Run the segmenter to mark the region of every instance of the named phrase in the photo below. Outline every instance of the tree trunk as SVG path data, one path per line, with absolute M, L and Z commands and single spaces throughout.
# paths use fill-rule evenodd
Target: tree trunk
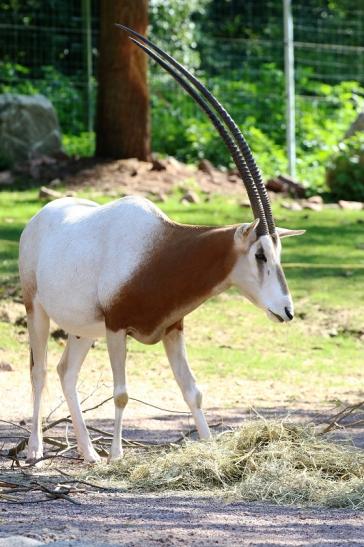
M 125 158 L 135 157 L 141 160 L 148 160 L 150 153 L 150 139 L 149 98 L 147 80 L 147 59 L 145 54 L 134 44 L 130 41 L 126 33 L 115 27 L 115 23 L 119 22 L 145 35 L 148 22 L 148 0 L 100 0 L 100 19 L 101 23 L 97 120 L 96 155 L 103 157 L 116 158 L 120 159 Z

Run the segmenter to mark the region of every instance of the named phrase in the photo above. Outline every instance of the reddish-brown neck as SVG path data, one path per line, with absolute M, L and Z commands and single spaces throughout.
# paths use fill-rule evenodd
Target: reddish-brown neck
M 216 287 L 223 283 L 228 276 L 236 261 L 237 256 L 234 246 L 234 235 L 236 227 L 214 228 L 173 224 L 167 224 L 158 239 L 153 245 L 145 259 L 130 281 L 120 289 L 107 310 L 104 310 L 106 326 L 114 331 L 132 328 L 143 334 L 150 334 L 169 317 L 178 312 L 196 306 L 211 295 Z

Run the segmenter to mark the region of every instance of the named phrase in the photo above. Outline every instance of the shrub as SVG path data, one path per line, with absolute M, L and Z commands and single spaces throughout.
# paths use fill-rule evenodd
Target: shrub
M 331 159 L 326 172 L 326 178 L 328 186 L 336 199 L 344 199 L 364 202 L 364 133 L 358 133 L 347 139 L 338 145 L 336 154 Z
M 63 134 L 62 139 L 62 143 L 66 153 L 72 156 L 86 157 L 90 157 L 94 154 L 95 146 L 95 132 L 82 132 L 77 135 L 67 134 Z
M 85 98 L 80 86 L 77 86 L 77 75 L 73 78 L 63 74 L 51 66 L 43 66 L 39 68 L 39 73 L 36 79 L 31 75 L 30 69 L 22 65 L 6 62 L 0 62 L 0 93 L 11 93 L 28 95 L 41 94 L 48 98 L 56 109 L 62 131 L 66 131 L 75 134 L 79 134 L 84 130 L 86 113 L 85 108 Z

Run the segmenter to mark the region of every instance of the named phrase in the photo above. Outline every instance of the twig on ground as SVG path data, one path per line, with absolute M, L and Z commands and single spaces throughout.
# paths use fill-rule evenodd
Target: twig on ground
M 33 482 L 35 482 L 36 486 L 37 484 L 41 490 L 45 492 L 50 496 L 51 496 L 56 499 L 59 498 L 63 499 L 77 505 L 81 505 L 81 503 L 71 498 L 67 493 L 56 490 L 58 489 L 53 489 L 38 480 Z M 69 489 L 67 489 L 67 492 L 69 492 Z
M 74 476 L 58 468 L 55 468 L 56 471 L 68 479 L 72 480 L 67 482 L 78 483 L 83 484 L 91 487 L 96 489 L 108 491 L 113 491 L 116 489 L 103 486 L 80 479 L 74 478 Z
M 360 422 L 364 422 L 364 420 L 360 420 L 356 422 L 349 424 L 342 425 L 341 422 L 346 418 L 351 415 L 354 411 L 364 407 L 364 401 L 360 402 L 346 407 L 334 416 L 329 423 L 326 428 L 325 428 L 319 433 L 322 435 L 327 433 L 335 429 L 346 427 L 352 427 L 359 424 Z
M 129 397 L 129 400 L 132 400 L 140 403 L 153 408 L 166 412 L 171 413 L 187 415 L 191 415 L 191 412 L 185 411 L 181 411 L 168 409 L 161 407 L 158 406 L 133 397 Z
M 25 427 L 21 425 L 17 424 L 13 422 L 2 419 L 0 419 L 1 424 L 2 423 L 5 423 L 14 427 L 21 429 L 25 431 L 29 434 L 30 434 L 30 430 Z
M 64 457 L 64 453 L 73 448 L 69 446 L 68 435 L 66 430 L 66 443 L 48 436 L 44 438 L 44 442 L 48 443 L 61 449 L 61 451 L 56 454 L 40 458 L 31 464 L 33 466 L 46 459 L 51 459 L 59 457 Z M 148 443 L 137 441 L 122 439 L 123 445 L 138 448 L 149 448 L 158 446 L 163 447 L 169 446 L 183 441 L 188 436 L 197 430 L 193 429 L 172 443 Z M 28 443 L 28 438 L 22 438 L 20 442 L 9 450 L 7 456 L 11 458 L 16 465 L 21 466 L 17 457 L 18 453 L 25 449 Z M 190 412 L 167 409 L 144 401 L 133 397 L 129 399 L 137 402 L 162 411 L 177 414 L 181 414 L 191 416 Z M 41 429 L 43 433 L 63 423 L 71 424 L 71 416 L 67 415 L 66 417 L 58 419 L 48 424 Z M 102 444 L 106 439 L 104 438 L 99 438 L 92 441 L 96 444 L 96 449 L 100 455 L 107 456 L 107 452 Z M 114 398 L 112 396 L 97 404 L 84 410 L 83 414 L 99 408 Z M 89 430 L 99 433 L 105 437 L 112 437 L 112 434 L 89 425 Z M 12 422 L 2 421 L 14 427 L 18 427 L 25 430 L 30 435 L 29 430 Z M 81 458 L 73 458 L 72 459 L 78 460 Z M 54 412 L 52 410 L 48 417 Z M 86 397 L 84 401 L 90 398 Z

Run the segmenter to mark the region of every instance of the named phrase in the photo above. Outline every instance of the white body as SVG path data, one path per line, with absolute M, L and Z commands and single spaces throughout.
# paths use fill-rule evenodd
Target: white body
M 50 317 L 69 334 L 67 346 L 58 367 L 64 391 L 71 413 L 80 452 L 87 461 L 96 461 L 98 457 L 91 444 L 82 416 L 76 390 L 77 377 L 83 361 L 94 339 L 106 335 L 114 382 L 114 396 L 116 412 L 115 427 L 110 459 L 121 457 L 121 427 L 122 413 L 127 401 L 125 366 L 126 350 L 126 337 L 129 333 L 142 342 L 151 343 L 162 340 L 177 381 L 194 417 L 201 438 L 209 438 L 209 429 L 201 409 L 201 395 L 188 365 L 183 336 L 183 317 L 212 295 L 232 285 L 237 286 L 246 297 L 265 310 L 271 318 L 286 321 L 293 317 L 293 306 L 280 265 L 280 242 L 273 243 L 269 236 L 257 237 L 255 233 L 256 221 L 252 224 L 222 228 L 191 227 L 175 224 L 147 199 L 128 197 L 103 206 L 86 200 L 64 198 L 48 204 L 29 222 L 21 237 L 19 264 L 24 301 L 27 309 L 31 352 L 31 370 L 34 392 L 33 430 L 29 441 L 28 460 L 37 460 L 43 456 L 40 420 L 40 402 L 46 375 L 46 349 Z M 283 235 L 294 235 L 299 232 L 286 231 Z
M 27 277 L 35 274 L 37 289 L 37 299 L 47 313 L 65 332 L 78 336 L 94 338 L 105 336 L 105 324 L 101 317 L 97 320 L 100 306 L 106 306 L 121 286 L 130 279 L 145 255 L 167 217 L 150 202 L 141 198 L 130 196 L 101 207 L 92 201 L 69 198 L 65 198 L 54 201 L 45 206 L 29 223 L 23 233 L 20 242 L 20 268 L 22 284 L 27 283 Z M 27 245 L 30 239 L 33 245 Z

